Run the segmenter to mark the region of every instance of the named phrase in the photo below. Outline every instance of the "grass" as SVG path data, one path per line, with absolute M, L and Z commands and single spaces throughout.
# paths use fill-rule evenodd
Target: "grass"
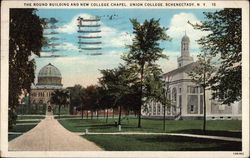
M 36 126 L 40 121 L 38 120 L 32 120 L 35 119 L 43 119 L 46 117 L 42 116 L 27 116 L 23 115 L 25 116 L 18 116 L 17 120 L 17 124 L 11 129 L 9 129 L 9 132 L 13 132 L 24 133 L 30 130 Z M 23 135 L 21 134 L 8 134 L 8 141 L 10 141 L 15 138 L 18 138 L 16 137 Z M 25 123 L 35 123 L 31 125 L 29 124 L 25 125 Z M 24 124 L 22 125 L 17 125 L 19 124 Z M 28 120 L 29 121 L 24 121 L 24 120 Z
M 10 128 L 9 132 L 17 132 L 24 133 L 30 130 L 36 126 L 36 124 L 32 125 L 15 125 L 11 130 Z M 9 134 L 8 137 L 8 141 L 10 141 L 15 138 L 23 134 Z
M 83 119 L 85 120 L 77 119 L 71 119 L 69 120 L 59 120 L 60 123 L 67 129 L 74 132 L 84 132 L 86 128 L 91 132 L 118 132 L 117 126 L 115 125 L 116 119 L 110 119 L 107 124 L 104 119 L 98 119 L 100 120 L 95 119 L 91 120 L 92 119 Z M 209 135 L 226 136 L 237 137 L 241 137 L 241 120 L 208 120 L 207 123 L 207 130 L 206 134 Z M 165 132 L 182 133 L 199 134 L 203 134 L 202 128 L 203 124 L 203 120 L 166 120 L 166 130 Z M 122 120 L 122 131 L 135 132 L 163 132 L 163 121 L 161 120 L 146 119 L 142 119 L 142 128 L 137 128 L 137 119 L 131 119 L 127 120 Z
M 39 123 L 41 121 L 39 120 L 30 120 L 26 121 L 22 120 L 17 120 L 16 124 L 17 123 L 19 124 L 23 123 L 21 124 L 26 123 Z
M 26 115 L 19 115 L 17 119 L 18 120 L 32 119 L 43 119 L 46 117 L 43 115 L 39 115 L 41 116 L 36 115 L 32 116 L 33 115 L 24 116 Z
M 83 137 L 89 140 L 94 142 L 98 145 L 104 149 L 108 151 L 241 151 L 242 147 L 241 142 L 236 142 L 224 141 L 208 139 L 194 138 L 188 137 L 172 136 L 168 136 L 142 135 L 125 135 L 127 136 L 121 135 L 84 135 Z

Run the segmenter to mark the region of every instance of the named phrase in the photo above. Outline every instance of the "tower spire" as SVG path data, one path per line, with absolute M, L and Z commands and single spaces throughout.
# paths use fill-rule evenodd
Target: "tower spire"
M 186 28 L 185 30 L 185 34 L 182 38 L 181 43 L 181 57 L 178 58 L 178 67 L 181 67 L 186 65 L 192 62 L 193 62 L 193 58 L 190 56 L 189 52 L 189 48 L 190 40 L 186 33 Z

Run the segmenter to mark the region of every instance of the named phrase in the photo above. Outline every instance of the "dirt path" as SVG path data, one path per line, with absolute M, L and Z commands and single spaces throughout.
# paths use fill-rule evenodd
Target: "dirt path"
M 53 116 L 47 116 L 46 118 L 39 123 L 36 127 L 19 137 L 9 142 L 9 150 L 22 151 L 99 151 L 103 149 L 99 148 L 96 144 L 85 139 L 65 129 L 58 121 L 53 118 Z

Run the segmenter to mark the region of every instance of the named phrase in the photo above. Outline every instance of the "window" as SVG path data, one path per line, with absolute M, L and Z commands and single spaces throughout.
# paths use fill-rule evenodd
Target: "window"
M 204 91 L 203 87 L 200 87 L 200 93 L 204 93 Z
M 171 114 L 171 110 L 170 112 L 171 108 L 169 107 L 167 107 L 167 115 L 170 115 Z
M 190 108 L 190 112 L 194 112 L 194 105 L 191 105 Z
M 177 97 L 176 88 L 173 88 L 172 93 L 172 98 L 175 103 L 177 99 Z
M 153 105 L 153 115 L 156 115 L 156 107 L 157 106 Z
M 188 86 L 187 88 L 187 92 L 190 93 L 198 93 L 198 87 L 194 86 Z
M 182 97 L 183 96 L 179 95 L 179 105 L 180 109 L 182 105 Z
M 43 100 L 39 100 L 39 104 L 43 104 Z
M 200 114 L 203 114 L 203 95 L 200 95 Z
M 157 105 L 157 115 L 160 115 L 161 107 L 160 105 Z
M 182 90 L 180 86 L 179 88 L 179 92 L 180 94 Z
M 175 115 L 176 115 L 176 107 L 172 107 L 172 114 Z
M 150 104 L 148 109 L 149 111 L 149 113 L 152 113 L 152 108 Z

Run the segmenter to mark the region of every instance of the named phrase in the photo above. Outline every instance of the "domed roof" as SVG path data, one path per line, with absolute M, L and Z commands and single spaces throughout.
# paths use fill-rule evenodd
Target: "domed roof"
M 62 78 L 61 75 L 61 74 L 58 68 L 57 68 L 53 65 L 50 63 L 49 64 L 45 66 L 39 71 L 38 78 L 43 77 L 57 77 Z
M 185 34 L 182 38 L 182 42 L 186 41 L 184 42 L 190 42 L 190 41 L 189 37 Z

